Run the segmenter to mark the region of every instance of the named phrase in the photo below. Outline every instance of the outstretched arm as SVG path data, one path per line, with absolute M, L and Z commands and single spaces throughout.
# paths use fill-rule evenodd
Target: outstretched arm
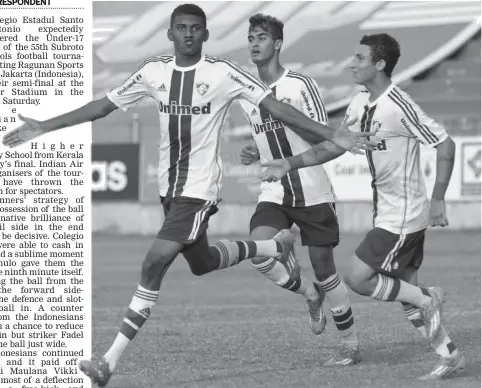
M 316 145 L 312 147 L 308 150 L 300 154 L 296 155 L 286 158 L 291 170 L 297 169 L 310 166 L 322 164 L 326 163 L 340 156 L 346 152 L 329 141 L 325 141 Z
M 289 157 L 285 159 L 279 159 L 266 162 L 261 164 L 262 167 L 266 167 L 266 170 L 262 173 L 261 178 L 262 181 L 275 182 L 279 180 L 290 171 L 301 168 L 326 163 L 340 156 L 346 152 L 330 142 L 326 141 L 313 146 L 308 150 L 300 154 Z
M 106 116 L 118 108 L 115 104 L 106 97 L 92 101 L 77 109 L 67 113 L 42 122 L 41 126 L 46 132 L 78 125 L 87 122 L 91 122 Z
M 318 138 L 320 142 L 326 140 L 330 141 L 342 149 L 347 150 L 353 153 L 362 154 L 364 150 L 372 149 L 370 147 L 377 144 L 366 137 L 368 136 L 374 136 L 374 133 L 366 132 L 352 132 L 347 128 L 356 121 L 346 123 L 336 130 L 328 126 L 312 120 L 292 106 L 288 104 L 280 102 L 270 95 L 268 95 L 260 102 L 260 106 L 268 111 L 272 117 L 280 120 L 286 123 L 295 131 L 304 131 Z
M 6 134 L 3 139 L 3 145 L 10 147 L 15 147 L 49 132 L 63 128 L 75 126 L 86 122 L 90 122 L 106 116 L 118 107 L 106 97 L 92 101 L 81 107 L 65 114 L 43 121 L 39 121 L 19 115 L 19 119 L 24 123 L 19 127 Z
M 430 213 L 430 222 L 431 226 L 447 226 L 449 223 L 446 215 L 445 196 L 446 191 L 449 184 L 453 169 L 455 157 L 455 151 L 456 147 L 454 141 L 448 136 L 444 141 L 436 146 L 437 153 L 436 166 L 436 174 L 435 183 L 432 194 Z

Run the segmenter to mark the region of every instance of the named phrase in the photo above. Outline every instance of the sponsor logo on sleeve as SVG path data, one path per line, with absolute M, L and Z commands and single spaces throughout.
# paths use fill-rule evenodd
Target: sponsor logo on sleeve
M 315 114 L 309 100 L 305 90 L 302 90 L 301 93 L 303 100 L 310 117 L 311 118 L 313 119 L 315 116 Z
M 137 76 L 133 77 L 131 81 L 125 86 L 122 89 L 118 90 L 117 94 L 120 96 L 127 92 L 130 89 L 136 84 L 139 82 L 143 75 L 139 74 Z
M 255 89 L 254 85 L 246 83 L 238 77 L 229 72 L 228 75 L 233 81 L 246 88 L 252 91 L 256 90 Z

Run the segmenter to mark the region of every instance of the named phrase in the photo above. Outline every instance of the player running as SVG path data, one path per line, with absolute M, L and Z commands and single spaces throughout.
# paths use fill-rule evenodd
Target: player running
M 298 263 L 294 259 L 285 266 L 274 258 L 252 257 L 252 262 L 257 270 L 280 287 L 304 296 L 308 304 L 312 329 L 315 334 L 320 334 L 325 330 L 326 318 L 321 307 L 325 294 L 330 303 L 334 322 L 342 338 L 342 346 L 325 365 L 349 365 L 358 362 L 359 346 L 348 291 L 337 274 L 332 250 L 339 243 L 339 230 L 335 207 L 335 193 L 322 164 L 289 173 L 277 182 L 263 182 L 256 210 L 250 222 L 251 239 L 270 239 L 282 230 L 291 228 L 295 222 L 300 229 L 302 244 L 308 246 L 309 256 L 319 285 L 300 275 Z M 256 64 L 260 79 L 271 88 L 274 97 L 295 107 L 311 118 L 323 124 L 327 124 L 328 118 L 318 86 L 312 78 L 284 68 L 280 63 L 279 56 L 283 41 L 283 23 L 272 16 L 258 14 L 249 18 L 248 46 L 252 61 Z M 259 159 L 263 162 L 291 156 L 309 150 L 316 139 L 299 134 L 281 121 L 272 118 L 269 112 L 246 101 L 239 101 L 244 113 L 251 126 L 256 146 L 247 145 L 242 151 L 241 156 L 243 164 L 251 164 Z M 345 151 L 338 148 L 332 152 L 332 158 L 336 158 Z
M 280 102 L 271 96 L 271 90 L 260 81 L 229 61 L 202 55 L 202 45 L 209 38 L 204 11 L 196 5 L 184 4 L 173 10 L 168 37 L 174 44 L 175 55 L 167 55 L 148 59 L 123 84 L 109 92 L 105 98 L 93 101 L 76 110 L 43 122 L 21 117 L 25 124 L 4 136 L 3 145 L 14 147 L 48 132 L 102 118 L 118 108 L 125 110 L 148 98 L 156 99 L 160 120 L 160 151 L 159 178 L 160 198 L 165 214 L 165 220 L 143 262 L 140 283 L 129 306 L 119 332 L 108 352 L 98 361 L 84 360 L 78 365 L 82 371 L 101 387 L 106 386 L 121 356 L 149 316 L 158 299 L 161 282 L 167 270 L 179 253 L 183 253 L 193 273 L 199 275 L 234 265 L 247 258 L 256 256 L 275 257 L 285 262 L 293 245 L 293 235 L 288 231 L 283 231 L 272 239 L 261 241 L 220 241 L 209 247 L 206 232 L 210 216 L 216 213 L 222 185 L 222 170 L 218 147 L 223 121 L 231 102 L 236 99 L 244 99 L 268 111 L 272 116 L 291 124 L 296 123 L 298 130 L 332 141 L 342 148 L 355 152 L 365 149 L 372 142 L 365 139 L 366 134 L 352 134 L 345 125 L 336 130 L 313 121 L 291 106 Z
M 358 94 L 349 105 L 344 122 L 354 117 L 359 120 L 353 129 L 374 132 L 379 140 L 378 144 L 366 154 L 372 175 L 374 227 L 360 244 L 353 257 L 349 273 L 345 277 L 346 282 L 355 292 L 383 301 L 398 301 L 402 303 L 406 316 L 419 331 L 426 337 L 441 358 L 433 370 L 419 379 L 426 380 L 436 380 L 451 376 L 466 367 L 465 357 L 451 340 L 441 324 L 442 316 L 443 290 L 439 287 L 424 288 L 417 286 L 417 273 L 422 262 L 425 232 L 428 226 L 448 226 L 444 196 L 450 180 L 454 164 L 455 144 L 443 127 L 427 116 L 410 96 L 391 82 L 391 75 L 400 55 L 399 43 L 387 34 L 364 35 L 355 52 L 350 66 L 356 83 L 364 86 L 366 90 Z M 283 160 L 264 163 L 268 168 L 262 180 L 277 181 L 289 171 L 326 162 L 332 159 L 328 143 L 322 143 L 303 153 Z M 437 149 L 436 179 L 430 202 L 428 201 L 420 161 L 420 143 Z

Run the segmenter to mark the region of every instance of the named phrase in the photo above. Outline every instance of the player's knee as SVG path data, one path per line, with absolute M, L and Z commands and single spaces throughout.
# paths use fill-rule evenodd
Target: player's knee
M 191 271 L 193 275 L 197 276 L 201 276 L 213 271 L 217 269 L 219 264 L 211 255 L 191 255 L 189 256 L 188 263 Z
M 359 276 L 355 273 L 351 271 L 344 275 L 343 279 L 345 283 L 346 284 L 355 292 L 359 294 L 363 293 L 365 287 L 364 286 L 365 280 L 361 277 Z
M 279 231 L 278 229 L 268 226 L 257 226 L 251 231 L 250 235 L 253 240 L 268 240 L 273 238 Z
M 172 261 L 172 258 L 162 252 L 158 252 L 150 250 L 147 254 L 143 262 L 143 270 L 148 272 L 156 270 L 161 270 Z
M 364 276 L 352 271 L 344 276 L 344 280 L 347 285 L 355 292 L 360 295 L 369 296 L 373 293 L 373 284 L 371 284 L 372 278 L 368 278 Z
M 377 273 L 373 268 L 368 265 L 356 255 L 353 255 L 349 271 L 346 274 L 344 278 L 346 284 L 354 291 L 359 294 L 364 295 L 371 295 L 373 284 L 374 278 Z
M 191 264 L 190 267 L 190 269 L 193 275 L 197 276 L 201 276 L 213 271 L 214 269 L 215 268 L 210 268 L 209 266 L 201 264 Z
M 352 280 L 352 278 L 351 274 L 346 274 L 343 276 L 343 280 L 347 286 L 348 286 L 352 289 L 354 289 L 353 285 L 355 283 L 353 278 Z
M 184 252 L 184 256 L 188 264 L 193 275 L 197 276 L 201 276 L 208 273 L 218 269 L 220 264 L 219 259 L 217 252 L 217 248 L 211 246 L 206 249 L 192 249 L 187 252 Z
M 201 276 L 209 272 L 208 270 L 202 267 L 191 267 L 191 271 L 193 275 L 197 276 Z
M 155 271 L 157 272 L 162 269 L 162 262 L 152 257 L 146 256 L 146 257 L 143 262 L 142 267 L 142 272 L 145 273 L 152 273 Z

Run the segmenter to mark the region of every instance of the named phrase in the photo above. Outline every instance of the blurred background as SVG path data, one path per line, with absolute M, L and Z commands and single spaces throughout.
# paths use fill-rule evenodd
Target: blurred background
M 256 75 L 256 70 L 249 58 L 246 45 L 249 16 L 259 12 L 276 16 L 285 23 L 285 37 L 281 57 L 284 66 L 315 78 L 319 85 L 333 126 L 338 125 L 350 100 L 357 91 L 347 67 L 353 49 L 363 34 L 387 32 L 400 42 L 402 54 L 392 80 L 406 90 L 427 114 L 443 124 L 457 143 L 457 158 L 452 181 L 447 193 L 448 211 L 452 230 L 480 229 L 481 119 L 481 77 L 480 2 L 349 2 L 326 1 L 320 2 L 197 2 L 207 14 L 210 37 L 203 50 L 207 55 L 228 57 Z M 157 175 L 159 130 L 156 106 L 151 102 L 124 113 L 117 110 L 105 119 L 93 123 L 93 232 L 152 235 L 158 231 L 162 217 L 158 199 Z M 94 97 L 102 97 L 108 90 L 121 84 L 148 57 L 163 54 L 172 54 L 172 45 L 166 37 L 171 12 L 180 2 L 94 2 Z M 225 182 L 220 212 L 211 219 L 210 234 L 247 235 L 250 216 L 255 208 L 259 189 L 259 165 L 244 166 L 240 163 L 239 150 L 251 137 L 250 130 L 241 114 L 237 103 L 233 103 L 225 123 L 222 150 Z M 339 200 L 337 207 L 342 230 L 358 232 L 370 229 L 372 220 L 372 202 L 371 179 L 365 156 L 344 155 L 326 166 Z M 433 150 L 422 147 L 422 165 L 429 193 L 435 177 L 435 155 Z

